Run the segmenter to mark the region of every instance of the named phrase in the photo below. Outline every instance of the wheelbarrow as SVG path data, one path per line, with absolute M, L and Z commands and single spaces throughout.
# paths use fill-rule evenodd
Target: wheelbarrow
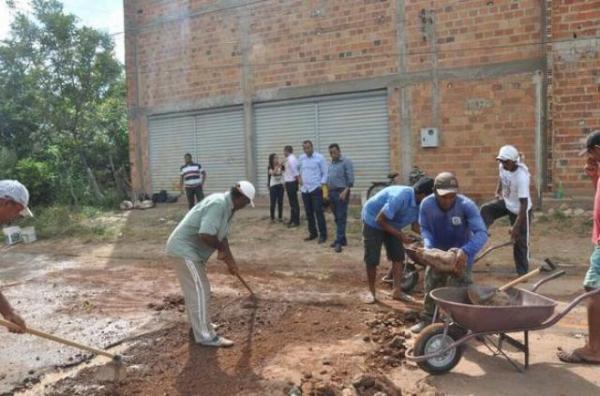
M 415 341 L 415 345 L 407 351 L 406 358 L 417 363 L 420 368 L 431 374 L 442 374 L 451 370 L 459 363 L 467 342 L 474 339 L 482 343 L 496 356 L 503 356 L 517 371 L 524 372 L 529 366 L 529 332 L 549 328 L 558 322 L 582 301 L 600 293 L 600 289 L 584 293 L 575 298 L 561 311 L 556 311 L 558 302 L 535 292 L 543 284 L 564 275 L 565 271 L 561 270 L 538 281 L 530 291 L 519 288 L 507 289 L 514 304 L 509 306 L 494 306 L 470 305 L 466 287 L 444 287 L 433 290 L 430 295 L 437 304 L 432 324 L 423 329 Z M 524 354 L 524 361 L 521 366 L 504 352 L 503 347 L 506 342 Z M 512 337 L 508 333 L 520 333 L 524 333 L 523 342 Z M 445 313 L 443 322 L 435 323 L 440 309 Z

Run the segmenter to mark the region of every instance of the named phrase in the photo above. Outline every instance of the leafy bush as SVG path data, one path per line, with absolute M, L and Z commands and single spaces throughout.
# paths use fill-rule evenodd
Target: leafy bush
M 15 178 L 25 185 L 28 189 L 30 194 L 30 201 L 31 205 L 43 205 L 52 202 L 54 198 L 54 187 L 57 177 L 56 173 L 48 163 L 34 160 L 35 159 L 27 158 L 17 162 L 15 169 Z

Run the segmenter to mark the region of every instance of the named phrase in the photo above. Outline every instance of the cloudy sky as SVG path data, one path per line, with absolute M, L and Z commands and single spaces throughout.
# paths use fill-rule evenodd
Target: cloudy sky
M 64 6 L 65 12 L 76 15 L 79 19 L 80 24 L 94 27 L 112 34 L 116 45 L 115 50 L 117 56 L 120 61 L 124 63 L 124 47 L 123 22 L 123 7 L 122 0 L 97 0 L 93 1 L 85 0 L 61 0 Z M 5 38 L 9 32 L 9 26 L 14 14 L 6 5 L 5 0 L 0 0 L 0 40 Z M 17 7 L 24 12 L 28 12 L 31 8 L 28 0 L 13 0 Z

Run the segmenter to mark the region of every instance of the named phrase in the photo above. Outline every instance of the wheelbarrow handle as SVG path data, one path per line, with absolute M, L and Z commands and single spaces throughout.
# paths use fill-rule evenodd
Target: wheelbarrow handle
M 530 292 L 534 292 L 543 284 L 550 281 L 565 275 L 566 271 L 565 270 L 561 270 L 561 271 L 556 272 L 540 280 L 534 284 Z

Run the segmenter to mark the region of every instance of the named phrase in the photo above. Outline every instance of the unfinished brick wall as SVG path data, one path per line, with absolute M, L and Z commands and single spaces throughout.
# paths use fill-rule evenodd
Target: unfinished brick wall
M 582 0 L 576 1 L 552 0 L 552 51 L 551 55 L 552 67 L 552 141 L 552 185 L 555 189 L 560 183 L 563 187 L 566 195 L 590 195 L 591 189 L 589 181 L 582 171 L 583 161 L 577 155 L 588 133 L 600 127 L 600 38 L 600 0 Z
M 508 76 L 492 80 L 474 81 L 453 81 L 442 84 L 439 93 L 443 104 L 440 116 L 441 144 L 440 148 L 420 148 L 419 135 L 414 135 L 413 145 L 415 149 L 413 155 L 416 165 L 434 175 L 445 170 L 453 170 L 458 176 L 460 185 L 476 200 L 484 200 L 493 197 L 498 178 L 498 166 L 495 158 L 500 147 L 509 142 L 515 145 L 523 154 L 532 174 L 535 174 L 533 131 L 535 127 L 534 113 L 522 109 L 532 109 L 535 105 L 534 83 L 530 74 Z M 416 131 L 431 125 L 431 83 L 416 85 L 411 89 L 413 117 L 411 123 Z
M 435 2 L 428 0 L 270 0 L 259 2 L 246 0 L 228 1 L 190 0 L 125 0 L 127 67 L 131 121 L 131 148 L 134 180 L 137 166 L 147 169 L 147 116 L 171 107 L 192 109 L 201 100 L 204 107 L 252 103 L 258 95 L 271 98 L 281 90 L 334 83 L 362 81 L 379 77 L 389 78 L 388 93 L 391 169 L 401 170 L 404 144 L 408 130 L 413 162 L 432 174 L 444 169 L 456 169 L 466 191 L 476 197 L 487 197 L 494 188 L 497 169 L 492 157 L 500 145 L 513 142 L 525 153 L 532 173 L 536 172 L 534 147 L 537 107 L 533 76 L 536 70 L 503 72 L 502 68 L 538 62 L 541 70 L 545 54 L 552 76 L 549 136 L 546 154 L 550 157 L 547 173 L 553 176 L 550 185 L 560 180 L 569 194 L 587 190 L 587 184 L 581 179 L 578 160 L 573 157 L 585 132 L 598 126 L 599 44 L 590 38 L 598 35 L 600 1 L 478 0 Z M 420 150 L 418 138 L 420 127 L 440 127 L 443 145 L 438 149 Z M 545 23 L 553 40 L 569 40 L 562 43 L 543 45 Z M 410 120 L 402 120 L 402 112 L 410 108 Z M 403 91 L 411 96 L 408 104 L 400 95 Z M 459 150 L 459 158 L 450 159 L 450 153 Z M 149 174 L 142 172 L 149 186 Z M 572 44 L 574 30 L 578 41 Z M 457 74 L 444 72 L 458 70 Z

